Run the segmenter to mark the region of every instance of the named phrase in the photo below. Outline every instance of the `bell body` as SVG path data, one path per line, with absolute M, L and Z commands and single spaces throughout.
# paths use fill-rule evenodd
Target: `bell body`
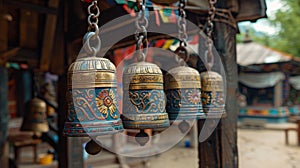
M 24 114 L 24 117 L 23 122 L 21 127 L 21 131 L 44 132 L 46 132 L 50 129 L 49 128 L 46 118 L 47 107 L 46 103 L 42 100 L 38 98 L 33 98 L 33 99 L 26 103 L 26 114 Z
M 79 59 L 70 66 L 68 74 L 68 91 L 67 95 L 68 105 L 68 117 L 64 127 L 64 135 L 72 137 L 97 136 L 117 133 L 123 131 L 123 127 L 118 110 L 116 74 L 116 68 L 108 59 L 93 57 L 83 58 Z
M 224 90 L 223 85 L 223 80 L 221 75 L 215 72 L 209 71 L 201 73 L 202 91 L 202 99 L 203 109 L 206 114 L 211 113 L 220 114 L 225 112 Z
M 163 77 L 162 73 L 160 69 L 157 65 L 151 63 L 145 62 L 140 62 L 129 65 L 124 72 L 123 77 L 123 111 L 122 120 L 125 128 L 132 129 L 154 129 L 165 128 L 169 127 L 169 122 L 168 115 L 165 109 L 166 102 L 165 101 L 165 96 L 163 87 Z
M 198 71 L 192 68 L 183 66 L 178 67 L 174 68 L 169 71 L 168 72 L 165 77 L 165 90 L 167 97 L 167 104 L 166 109 L 168 114 L 171 121 L 177 120 L 194 119 L 199 119 L 204 118 L 205 114 L 204 115 L 202 106 L 201 97 L 201 86 L 200 75 Z

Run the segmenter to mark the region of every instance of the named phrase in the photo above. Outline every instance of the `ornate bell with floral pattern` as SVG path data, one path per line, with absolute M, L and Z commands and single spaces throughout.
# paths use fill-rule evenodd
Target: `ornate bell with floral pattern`
M 147 134 L 143 130 L 146 129 L 161 129 L 169 127 L 169 123 L 168 114 L 166 113 L 165 106 L 166 105 L 165 98 L 162 72 L 158 66 L 154 64 L 144 61 L 140 61 L 140 62 L 129 65 L 125 70 L 123 74 L 123 110 L 122 119 L 125 129 L 138 129 L 142 130 L 136 137 L 137 141 L 142 145 L 144 145 L 148 142 L 149 138 Z
M 146 129 L 165 128 L 169 126 L 169 122 L 168 115 L 165 109 L 165 98 L 162 72 L 158 66 L 154 64 L 143 61 L 129 65 L 124 72 L 123 79 L 124 95 L 122 120 L 124 124 L 124 128 L 133 129 Z
M 123 127 L 118 110 L 117 94 L 116 71 L 115 65 L 108 60 L 109 59 L 94 57 L 87 57 L 85 58 L 80 58 L 69 67 L 68 78 L 68 91 L 67 95 L 68 101 L 68 117 L 64 129 L 64 134 L 67 136 L 74 137 L 97 136 L 117 133 L 122 131 Z
M 224 91 L 223 84 L 223 79 L 221 75 L 215 72 L 211 71 L 207 71 L 202 73 L 201 72 L 202 92 L 202 103 L 204 112 L 209 116 L 219 115 L 224 113 L 225 111 Z
M 201 99 L 201 86 L 200 75 L 197 70 L 190 67 L 184 66 L 180 66 L 169 70 L 165 77 L 165 89 L 167 97 L 167 104 L 166 109 L 168 114 L 171 121 L 177 120 L 194 119 L 199 119 L 204 117 L 205 115 L 203 111 Z
M 201 81 L 199 72 L 195 69 L 187 66 L 184 60 L 178 57 L 181 55 L 188 59 L 188 53 L 185 47 L 181 46 L 174 52 L 176 53 L 175 57 L 180 66 L 174 68 L 168 71 L 168 72 L 165 76 L 165 90 L 167 97 L 167 104 L 166 109 L 169 116 L 170 121 L 172 122 L 176 120 L 183 121 L 179 124 L 179 128 L 184 134 L 188 130 L 190 126 L 185 120 L 194 120 L 201 119 L 205 118 L 205 113 L 204 115 L 202 106 L 201 97 Z

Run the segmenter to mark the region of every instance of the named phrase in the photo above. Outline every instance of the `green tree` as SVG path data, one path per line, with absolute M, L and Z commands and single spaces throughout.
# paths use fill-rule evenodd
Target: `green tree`
M 276 12 L 275 17 L 274 19 L 271 19 L 271 23 L 275 26 L 279 28 L 279 32 L 276 36 L 272 38 L 272 42 L 271 47 L 273 47 L 284 52 L 292 54 L 292 55 L 300 57 L 300 0 L 286 0 L 281 2 L 285 3 L 284 7 Z

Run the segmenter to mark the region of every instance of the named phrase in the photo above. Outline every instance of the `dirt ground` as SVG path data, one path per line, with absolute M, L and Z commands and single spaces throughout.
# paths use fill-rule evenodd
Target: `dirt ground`
M 287 146 L 285 143 L 284 131 L 280 130 L 260 130 L 238 129 L 239 167 L 242 168 L 300 168 L 300 148 L 296 144 L 296 132 L 291 131 L 289 135 L 290 145 Z M 198 168 L 197 148 L 184 148 L 184 142 L 180 142 L 177 146 L 166 152 L 154 157 L 144 166 L 130 166 L 130 168 Z M 98 164 L 95 166 L 87 166 L 90 168 L 119 168 L 119 165 L 103 166 Z M 27 164 L 22 164 L 21 168 L 35 168 L 33 167 L 41 168 L 46 166 L 42 166 Z M 26 159 L 25 154 L 31 154 L 33 152 L 23 152 L 23 158 Z M 101 154 L 94 157 L 101 158 L 105 155 Z M 57 164 L 52 165 L 48 167 L 55 168 Z M 31 155 L 30 155 L 29 159 L 33 160 Z
M 239 129 L 238 132 L 239 163 L 239 168 L 300 168 L 300 148 L 296 144 L 296 132 L 289 132 L 289 137 L 290 145 L 285 145 L 284 131 L 280 130 L 272 131 L 274 130 L 255 130 Z M 181 147 L 181 143 L 179 146 L 174 148 L 158 157 L 150 161 L 149 167 L 154 168 L 163 167 L 166 168 L 197 168 L 197 152 L 193 149 Z
M 295 131 L 290 131 L 289 137 L 290 145 L 285 145 L 284 131 L 257 130 L 239 130 L 238 133 L 239 160 L 240 168 L 300 168 L 300 147 L 296 145 L 296 140 L 297 140 Z

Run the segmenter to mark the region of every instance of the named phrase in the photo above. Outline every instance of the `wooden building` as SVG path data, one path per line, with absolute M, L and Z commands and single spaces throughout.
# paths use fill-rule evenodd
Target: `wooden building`
M 265 119 L 270 122 L 286 122 L 288 118 L 291 114 L 299 114 L 298 107 L 300 102 L 290 102 L 294 100 L 296 95 L 292 92 L 297 92 L 297 86 L 296 77 L 299 72 L 299 60 L 292 56 L 262 45 L 249 41 L 237 45 L 237 60 L 240 69 L 239 74 L 239 79 L 240 93 L 246 97 L 244 105 L 240 110 L 239 117 L 241 120 L 247 118 Z

